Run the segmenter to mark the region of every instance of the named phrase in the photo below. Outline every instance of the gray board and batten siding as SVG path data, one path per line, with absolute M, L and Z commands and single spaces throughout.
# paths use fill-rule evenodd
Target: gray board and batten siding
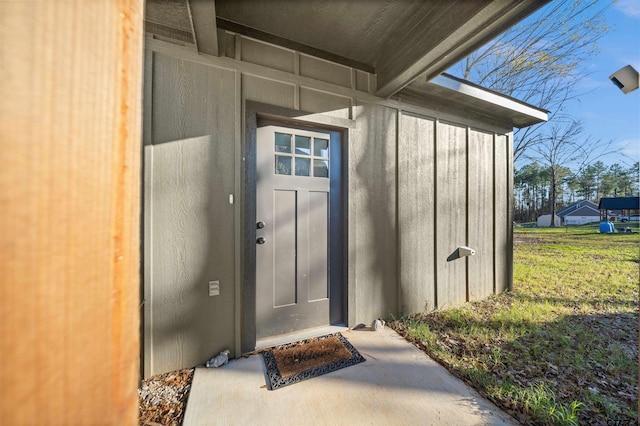
M 147 37 L 145 70 L 144 125 L 144 377 L 196 365 L 227 348 L 235 358 L 250 349 L 255 340 L 251 311 L 255 296 L 250 271 L 255 265 L 255 247 L 251 247 L 255 212 L 251 199 L 255 194 L 255 173 L 247 169 L 253 154 L 247 141 L 255 130 L 256 117 L 342 133 L 344 323 L 351 327 L 379 318 L 454 306 L 466 301 L 481 299 L 510 287 L 512 276 L 511 185 L 512 164 L 511 149 L 512 127 L 498 117 L 481 119 L 470 111 L 448 108 L 441 102 L 376 98 L 374 76 L 365 72 L 227 32 L 219 57 L 198 54 L 196 50 Z M 477 251 L 476 256 L 449 260 L 459 246 L 469 246 Z M 209 281 L 219 281 L 219 295 L 209 296 Z

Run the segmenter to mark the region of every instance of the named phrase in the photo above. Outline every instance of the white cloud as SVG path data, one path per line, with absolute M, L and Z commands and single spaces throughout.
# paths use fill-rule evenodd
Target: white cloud
M 635 18 L 640 19 L 640 2 L 637 0 L 618 0 L 614 2 L 614 7 L 630 18 Z

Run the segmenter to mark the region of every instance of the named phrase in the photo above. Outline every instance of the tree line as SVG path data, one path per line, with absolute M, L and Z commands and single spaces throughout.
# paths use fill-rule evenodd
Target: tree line
M 515 171 L 514 182 L 515 209 L 514 220 L 518 222 L 528 222 L 535 221 L 539 215 L 559 210 L 576 201 L 587 200 L 597 204 L 601 197 L 615 197 L 638 196 L 640 192 L 640 163 L 637 162 L 630 167 L 626 167 L 617 163 L 608 166 L 598 161 L 574 171 L 565 166 L 550 166 L 535 161 L 521 167 Z

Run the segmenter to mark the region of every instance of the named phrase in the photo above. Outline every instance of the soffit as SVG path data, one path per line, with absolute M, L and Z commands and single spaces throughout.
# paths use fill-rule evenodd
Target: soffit
M 377 96 L 389 97 L 423 73 L 432 78 L 510 26 L 517 23 L 549 0 L 274 0 L 146 0 L 147 29 L 158 35 L 196 44 L 200 53 L 217 54 L 216 29 L 222 29 L 255 38 L 376 74 L 378 83 Z
M 384 61 L 390 50 L 411 38 L 411 34 L 421 29 L 434 35 L 427 43 L 432 47 L 442 38 L 464 24 L 492 0 L 466 0 L 426 1 L 404 0 L 391 1 L 359 0 L 344 1 L 324 0 L 299 1 L 295 0 L 281 0 L 273 2 L 255 1 L 217 0 L 216 4 L 218 17 L 286 39 L 290 40 L 358 62 L 374 68 Z

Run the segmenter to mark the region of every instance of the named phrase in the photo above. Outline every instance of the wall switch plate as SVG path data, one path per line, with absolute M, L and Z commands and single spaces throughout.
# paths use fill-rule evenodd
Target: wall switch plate
M 209 281 L 209 296 L 218 296 L 220 293 L 220 283 L 217 279 L 216 281 Z

